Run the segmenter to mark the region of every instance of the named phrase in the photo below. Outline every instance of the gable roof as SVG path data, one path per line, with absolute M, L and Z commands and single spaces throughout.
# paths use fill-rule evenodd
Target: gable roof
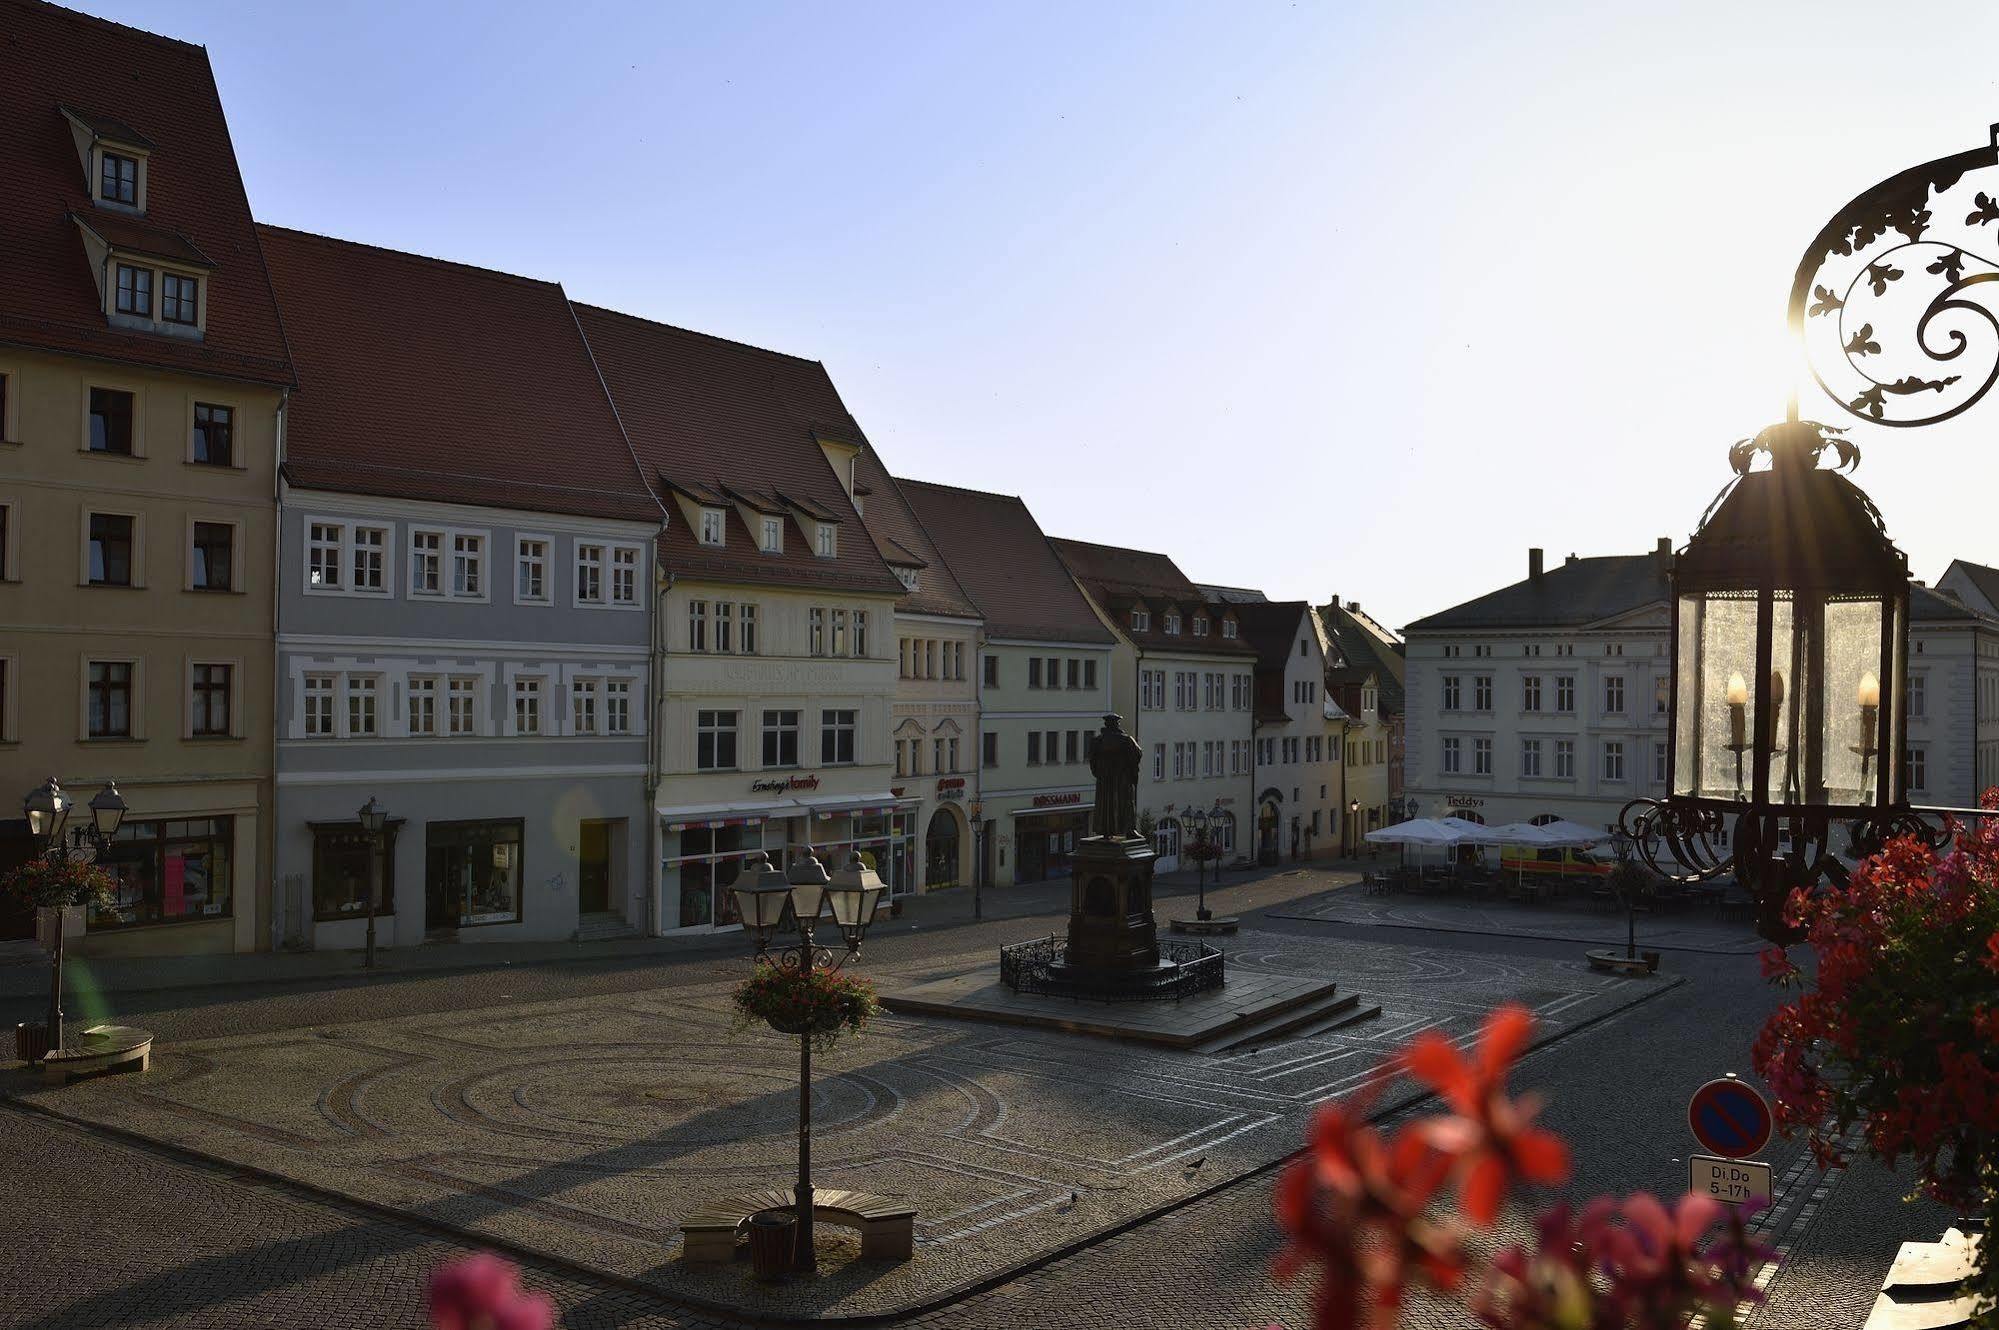
M 1655 552 L 1640 555 L 1575 558 L 1547 570 L 1538 578 L 1529 578 L 1422 618 L 1407 626 L 1405 632 L 1469 629 L 1583 626 L 1668 599 L 1667 560 Z
M 0 189 L 0 342 L 160 369 L 282 385 L 293 381 L 285 337 L 207 54 L 202 48 L 31 0 L 0 0 L 0 159 L 6 163 L 5 187 Z M 130 246 L 156 258 L 182 259 L 191 253 L 206 267 L 206 328 L 199 339 L 113 327 L 104 311 L 78 220 L 117 246 L 142 236 L 148 243 Z M 79 154 L 72 116 L 88 133 L 147 148 L 145 218 L 98 205 Z
M 300 387 L 287 412 L 285 476 L 293 486 L 430 501 L 657 522 L 662 511 L 641 477 L 559 285 L 267 225 L 261 229 L 274 283 L 288 309 Z
M 1016 497 L 906 479 L 894 480 L 971 603 L 985 619 L 989 638 L 1072 642 L 1111 645 L 1115 640 L 1095 614 L 1023 501 Z
M 1327 671 L 1329 680 L 1351 684 L 1364 683 L 1369 675 L 1376 681 L 1378 710 L 1387 715 L 1403 715 L 1405 706 L 1403 659 L 1391 637 L 1372 619 L 1336 601 L 1315 611 L 1331 645 Z
M 1177 610 L 1185 621 L 1200 613 L 1216 620 L 1236 616 L 1240 607 L 1230 603 L 1211 603 L 1166 554 L 1059 538 L 1051 540 L 1054 550 L 1103 611 L 1117 622 L 1119 632 L 1136 644 L 1158 650 L 1188 653 L 1245 656 L 1256 654 L 1254 648 L 1242 640 L 1223 637 L 1218 627 L 1202 638 L 1188 632 L 1167 634 L 1164 619 L 1167 610 Z M 1141 604 L 1151 613 L 1146 630 L 1133 630 L 1129 610 Z
M 1953 596 L 1925 586 L 1912 585 L 1910 591 L 1910 622 L 1970 622 L 1981 621 L 1999 626 L 1990 616 L 1981 614 Z
M 889 565 L 914 568 L 917 574 L 917 590 L 903 594 L 897 606 L 899 612 L 975 618 L 981 614 L 930 536 L 901 487 L 883 465 L 872 447 L 864 447 L 856 460 L 857 485 L 867 494 L 861 519 Z
M 1304 601 L 1257 601 L 1233 603 L 1241 628 L 1242 638 L 1257 652 L 1257 670 L 1282 673 L 1287 670 L 1303 623 L 1311 607 Z
M 765 554 L 734 503 L 724 509 L 724 545 L 704 546 L 685 521 L 671 521 L 659 541 L 660 557 L 670 572 L 709 580 L 902 595 L 903 587 L 868 534 L 818 440 L 826 439 L 866 448 L 866 441 L 821 364 L 589 305 L 575 304 L 574 311 L 646 476 L 663 488 L 729 487 L 772 493 L 795 517 L 779 553 Z M 833 557 L 818 557 L 803 523 L 807 519 L 840 524 Z
M 1988 606 L 1999 608 L 1999 569 L 1961 559 L 1954 559 L 1946 570 L 1945 579 L 1954 571 L 1961 573 L 1978 595 L 1983 597 Z

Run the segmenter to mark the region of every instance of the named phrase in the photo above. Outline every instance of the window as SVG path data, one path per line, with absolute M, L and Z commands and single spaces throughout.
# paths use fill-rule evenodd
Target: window
M 1081 732 L 1076 730 L 1066 731 L 1064 761 L 1073 764 L 1080 760 L 1080 744 Z
M 378 733 L 377 712 L 378 684 L 373 676 L 351 675 L 346 678 L 347 732 L 350 736 L 372 736 Z
M 355 527 L 352 532 L 353 590 L 361 592 L 385 593 L 387 589 L 386 562 L 387 529 L 376 527 Z
M 120 661 L 91 661 L 88 666 L 88 702 L 87 733 L 90 738 L 133 738 L 133 663 Z
M 542 728 L 543 679 L 537 677 L 517 677 L 514 682 L 514 729 L 516 734 L 527 735 L 541 734 Z
M 708 652 L 708 618 L 709 604 L 704 600 L 694 600 L 689 603 L 688 651 L 693 652 Z
M 1238 634 L 1238 623 L 1232 619 L 1225 619 L 1222 624 L 1222 636 L 1226 639 L 1235 639 Z
M 1655 784 L 1664 785 L 1668 780 L 1667 757 L 1667 745 L 1662 742 L 1655 742 L 1653 746 L 1653 775 L 1652 779 Z
M 696 714 L 696 770 L 728 770 L 737 768 L 737 712 L 732 710 L 699 710 Z
M 933 738 L 933 761 L 932 766 L 933 772 L 942 773 L 952 769 L 946 766 L 947 758 L 947 751 L 945 738 Z
M 605 682 L 605 733 L 620 735 L 631 733 L 631 681 L 624 679 L 610 679 Z
M 437 734 L 437 679 L 428 677 L 411 677 L 407 686 L 408 712 L 408 733 L 413 736 L 428 736 Z
M 1521 776 L 1526 777 L 1539 777 L 1542 773 L 1542 741 L 1538 739 L 1523 739 L 1521 747 Z
M 378 860 L 375 839 L 360 830 L 358 823 L 313 825 L 313 896 L 315 921 L 329 921 L 367 915 L 375 863 L 380 865 L 380 894 L 374 913 L 379 917 L 394 915 L 393 885 L 395 820 L 386 825 Z
M 92 930 L 175 922 L 186 919 L 225 917 L 231 912 L 234 820 L 226 816 L 207 819 L 125 822 L 114 837 L 108 854 L 99 861 L 115 880 L 111 907 L 91 911 L 88 926 Z
M 733 604 L 728 602 L 716 602 L 714 609 L 715 613 L 714 628 L 714 647 L 718 653 L 729 653 L 733 651 L 734 629 Z
M 1908 716 L 1912 719 L 1923 719 L 1926 714 L 1926 675 L 1919 673 L 1911 673 L 1908 677 Z
M 117 312 L 151 319 L 153 311 L 153 272 L 149 269 L 123 263 L 116 265 L 115 288 L 115 308 Z
M 1575 776 L 1574 740 L 1558 739 L 1554 742 L 1555 770 L 1554 774 L 1557 779 L 1573 780 Z
M 303 719 L 304 733 L 310 737 L 331 737 L 334 733 L 334 717 L 333 704 L 335 677 L 328 674 L 307 674 L 303 681 Z
M 818 523 L 816 531 L 817 554 L 821 557 L 830 558 L 837 554 L 836 534 L 837 527 L 829 523 Z
M 1667 675 L 1656 675 L 1654 681 L 1653 714 L 1664 716 L 1668 713 L 1670 680 Z
M 786 768 L 799 766 L 800 711 L 793 709 L 765 710 L 762 715 L 762 767 L 767 768 Z
M 1043 659 L 1039 657 L 1030 657 L 1028 664 L 1028 688 L 1033 689 L 1038 689 L 1042 687 L 1042 675 Z
M 168 322 L 189 326 L 195 325 L 198 321 L 199 278 L 171 273 L 163 273 L 162 278 L 162 318 Z
M 739 649 L 742 654 L 757 654 L 757 606 L 753 604 L 744 604 L 739 607 Z
M 308 569 L 308 586 L 316 588 L 337 588 L 341 586 L 342 563 L 341 558 L 344 528 L 336 524 L 310 523 L 308 529 L 307 557 Z
M 999 658 L 993 654 L 988 654 L 982 657 L 982 681 L 984 687 L 993 688 L 999 686 Z
M 1081 685 L 1081 661 L 1076 658 L 1071 658 L 1066 661 L 1066 685 L 1070 690 L 1078 689 Z
M 1167 635 L 1179 635 L 1181 628 L 1181 615 L 1176 611 L 1167 611 L 1164 620 L 1164 630 Z
M 576 601 L 580 604 L 602 604 L 604 600 L 603 578 L 605 550 L 602 545 L 579 543 L 576 547 Z
M 1488 737 L 1478 737 L 1473 740 L 1473 751 L 1474 763 L 1473 774 L 1487 776 L 1492 775 L 1492 760 L 1493 740 Z
M 1166 750 L 1164 743 L 1156 743 L 1153 747 L 1153 781 L 1161 781 L 1165 779 Z
M 231 734 L 231 702 L 233 666 L 229 664 L 194 664 L 191 668 L 191 701 L 190 734 L 195 737 L 225 737 Z
M 721 509 L 703 508 L 700 513 L 700 523 L 699 540 L 702 545 L 721 547 L 725 541 L 725 514 Z
M 459 677 L 450 679 L 448 686 L 448 718 L 449 732 L 453 735 L 471 735 L 477 731 L 475 700 L 477 693 L 477 679 Z
M 782 518 L 766 516 L 761 520 L 761 536 L 760 547 L 764 553 L 782 553 L 783 527 Z
M 453 538 L 453 595 L 475 597 L 483 594 L 483 536 L 457 533 Z
M 1195 615 L 1192 620 L 1192 632 L 1194 636 L 1205 637 L 1209 630 L 1209 620 L 1204 615 Z
M 522 822 L 517 821 L 431 822 L 426 827 L 425 863 L 433 866 L 434 880 L 445 886 L 442 898 L 431 908 L 441 908 L 446 919 L 455 916 L 460 927 L 517 922 L 522 918 L 522 883 L 524 875 Z
M 228 467 L 233 465 L 233 407 L 201 403 L 195 403 L 194 410 L 193 450 L 192 459 L 195 463 Z
M 223 523 L 198 522 L 193 523 L 192 563 L 190 581 L 195 590 L 231 591 L 233 583 L 233 526 Z
M 1041 731 L 1029 731 L 1027 735 L 1027 765 L 1039 765 L 1041 761 Z
M 1083 665 L 1084 679 L 1084 688 L 1093 690 L 1097 685 L 1097 661 L 1093 658 L 1085 660 Z
M 1620 675 L 1611 675 L 1604 678 L 1604 709 L 1607 714 L 1620 714 L 1624 712 L 1625 699 L 1624 678 Z
M 1522 709 L 1527 712 L 1539 712 L 1541 708 L 1541 675 L 1525 675 L 1522 681 Z
M 128 456 L 133 455 L 134 394 L 127 391 L 94 387 L 90 389 L 89 451 Z
M 1455 737 L 1445 737 L 1442 742 L 1442 771 L 1446 774 L 1458 774 L 1461 770 L 1461 740 Z
M 822 657 L 825 653 L 825 612 L 822 608 L 814 607 L 808 611 L 808 654 Z
M 1608 740 L 1603 744 L 1603 780 L 1613 782 L 1621 782 L 1625 779 L 1624 758 L 1624 746 L 1622 741 Z
M 982 757 L 982 765 L 988 769 L 997 767 L 999 763 L 999 755 L 998 734 L 991 732 L 987 732 L 981 735 Z
M 410 591 L 414 594 L 433 595 L 441 592 L 442 533 L 416 530 L 411 535 Z
M 842 765 L 855 763 L 856 710 L 850 709 L 829 709 L 822 711 L 822 729 L 821 762 L 825 765 Z
M 1139 632 L 1149 631 L 1149 612 L 1141 608 L 1134 608 L 1131 612 L 1130 620 L 1132 630 Z
M 853 613 L 853 655 L 857 658 L 868 658 L 870 654 L 868 639 L 868 610 L 856 609 Z M 956 654 L 957 662 L 955 673 L 947 671 L 947 677 L 962 678 L 962 644 L 946 644 Z
M 89 559 L 88 580 L 91 585 L 106 586 L 133 586 L 133 556 L 135 519 L 129 515 L 93 514 L 89 518 Z
M 843 608 L 834 608 L 830 614 L 831 624 L 830 651 L 833 656 L 843 656 L 847 654 L 847 634 L 848 612 Z M 928 675 L 934 678 L 934 643 L 927 643 L 926 647 L 930 657 Z
M 1447 675 L 1442 677 L 1442 706 L 1444 711 L 1456 711 L 1461 709 L 1461 694 L 1460 675 Z
M 1919 745 L 1908 745 L 1905 750 L 1905 760 L 1904 783 L 1908 791 L 1917 792 L 1926 790 L 1926 749 Z
M 132 157 L 105 150 L 100 153 L 99 198 L 105 201 L 137 206 L 138 161 Z
M 614 605 L 637 605 L 636 577 L 638 568 L 639 551 L 630 547 L 614 547 L 611 552 L 612 566 L 611 599 Z
M 1474 677 L 1474 710 L 1481 712 L 1490 712 L 1493 708 L 1493 675 L 1479 675 Z
M 1575 675 L 1557 675 L 1556 680 L 1556 704 L 1555 709 L 1558 714 L 1573 714 L 1575 710 Z
M 593 678 L 575 678 L 571 682 L 572 733 L 578 735 L 597 734 L 599 725 L 599 681 Z
M 517 556 L 516 600 L 527 602 L 548 602 L 547 569 L 550 543 L 540 538 L 520 537 L 517 541 Z

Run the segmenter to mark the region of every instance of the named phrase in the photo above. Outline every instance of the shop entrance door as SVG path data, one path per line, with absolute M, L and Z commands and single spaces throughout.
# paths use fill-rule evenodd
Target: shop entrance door
M 933 815 L 926 832 L 926 885 L 932 889 L 957 884 L 959 873 L 960 840 L 956 816 L 950 808 L 939 808 Z
M 578 910 L 582 913 L 604 912 L 611 909 L 612 847 L 612 821 L 585 821 L 579 824 Z

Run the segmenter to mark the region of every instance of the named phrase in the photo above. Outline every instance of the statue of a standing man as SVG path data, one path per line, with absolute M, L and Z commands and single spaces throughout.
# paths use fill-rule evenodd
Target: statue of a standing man
M 1090 765 L 1096 780 L 1094 824 L 1096 835 L 1121 839 L 1136 837 L 1136 791 L 1143 753 L 1138 742 L 1122 730 L 1120 716 L 1109 713 L 1091 751 Z

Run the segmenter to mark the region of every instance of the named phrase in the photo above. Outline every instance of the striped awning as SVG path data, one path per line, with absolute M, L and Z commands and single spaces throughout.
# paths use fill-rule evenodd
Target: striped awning
M 797 802 L 791 799 L 757 803 L 724 803 L 662 807 L 655 810 L 666 830 L 677 830 L 692 827 L 716 828 L 734 825 L 745 825 L 798 815 L 802 810 Z

